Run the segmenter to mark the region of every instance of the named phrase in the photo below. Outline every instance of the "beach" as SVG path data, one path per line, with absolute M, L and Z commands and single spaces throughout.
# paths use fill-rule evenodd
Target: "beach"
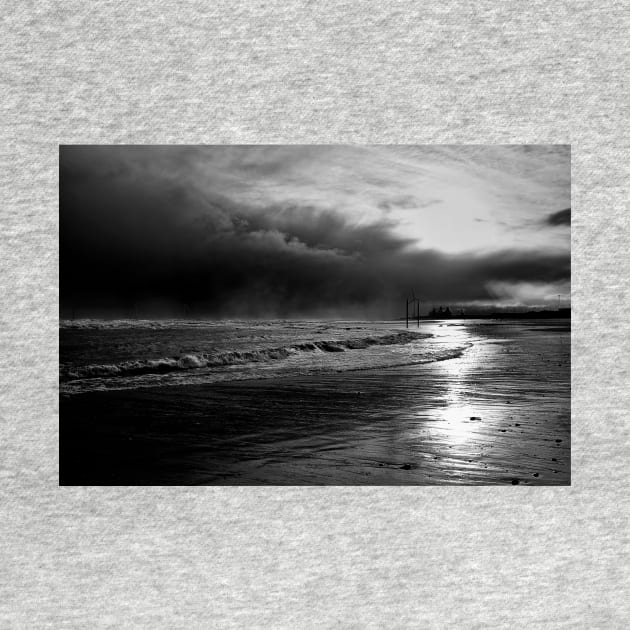
M 421 322 L 417 341 L 331 352 L 294 353 L 274 363 L 273 370 L 242 371 L 252 365 L 240 364 L 233 378 L 207 378 L 186 370 L 187 383 L 172 381 L 163 386 L 129 386 L 60 396 L 60 483 L 71 485 L 260 485 L 438 485 L 449 484 L 570 485 L 570 320 L 522 321 L 460 320 L 447 322 Z M 410 346 L 424 348 L 432 344 L 449 351 L 415 350 L 409 355 L 400 354 Z M 336 355 L 344 355 L 343 369 L 333 369 Z M 311 366 L 317 358 L 316 369 L 304 370 L 306 356 Z M 372 356 L 366 366 L 353 357 Z M 406 361 L 392 361 L 393 352 Z M 405 323 L 393 325 L 397 332 Z

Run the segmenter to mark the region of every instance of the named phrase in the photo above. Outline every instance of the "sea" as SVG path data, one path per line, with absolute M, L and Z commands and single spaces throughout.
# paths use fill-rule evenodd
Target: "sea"
M 203 384 L 238 380 L 301 376 L 321 373 L 366 370 L 435 362 L 457 357 L 476 342 L 470 328 L 460 321 L 439 322 L 433 321 L 410 322 L 408 328 L 405 321 L 367 321 L 226 320 L 216 321 L 119 319 L 115 320 L 78 319 L 60 321 L 60 394 L 65 397 L 87 392 Z

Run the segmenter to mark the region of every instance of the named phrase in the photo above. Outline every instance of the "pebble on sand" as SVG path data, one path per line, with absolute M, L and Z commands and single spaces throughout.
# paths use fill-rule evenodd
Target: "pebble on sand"
M 520 481 L 519 479 L 512 479 L 511 482 L 512 485 L 519 485 Z

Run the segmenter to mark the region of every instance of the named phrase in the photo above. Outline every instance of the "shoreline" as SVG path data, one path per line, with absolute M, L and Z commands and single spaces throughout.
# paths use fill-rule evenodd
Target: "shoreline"
M 521 333 L 517 323 L 514 327 L 475 327 L 482 338 L 458 357 L 438 362 L 381 369 L 220 383 L 79 394 L 60 401 L 60 484 L 65 485 L 230 485 L 409 485 L 475 484 L 570 485 L 570 342 L 568 332 Z

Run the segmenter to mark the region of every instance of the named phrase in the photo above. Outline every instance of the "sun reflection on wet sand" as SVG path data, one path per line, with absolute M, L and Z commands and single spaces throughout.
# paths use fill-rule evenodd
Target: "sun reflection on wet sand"
M 446 345 L 468 346 L 468 350 L 459 358 L 436 363 L 432 366 L 436 377 L 445 387 L 440 396 L 439 405 L 430 406 L 420 405 L 413 410 L 423 428 L 428 428 L 444 442 L 450 445 L 460 444 L 478 436 L 483 414 L 487 415 L 487 407 L 474 400 L 466 386 L 473 372 L 479 369 L 480 352 L 469 351 L 476 345 L 484 341 L 471 333 L 470 327 L 459 323 L 439 324 L 427 325 L 427 331 L 435 335 L 436 342 Z
M 475 438 L 479 439 L 483 422 L 490 421 L 487 401 L 484 405 L 467 387 L 474 373 L 479 370 L 481 357 L 479 344 L 484 343 L 479 337 L 473 336 L 467 326 L 448 326 L 443 336 L 458 343 L 476 344 L 459 359 L 442 362 L 436 365 L 436 371 L 447 387 L 443 397 L 444 405 L 431 410 L 431 414 L 437 423 L 436 429 L 443 435 L 444 440 L 453 446 L 461 444 Z M 491 362 L 493 357 L 487 355 L 497 351 L 492 345 L 488 344 L 484 353 L 484 360 Z
M 474 414 L 479 413 L 479 411 L 471 406 L 452 406 L 450 405 L 442 410 L 438 410 L 438 414 L 445 423 L 444 432 L 447 433 L 446 439 L 452 443 L 460 443 L 468 441 L 471 437 L 478 433 L 478 423 L 482 419 Z

